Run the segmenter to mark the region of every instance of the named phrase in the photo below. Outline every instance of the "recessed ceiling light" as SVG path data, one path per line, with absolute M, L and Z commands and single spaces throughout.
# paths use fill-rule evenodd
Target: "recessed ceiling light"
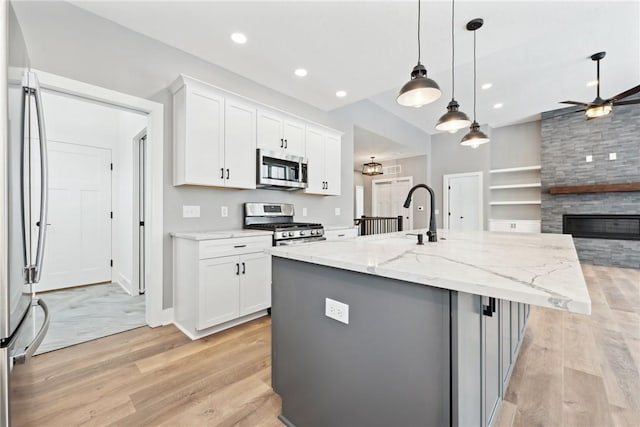
M 340 98 L 342 98 L 346 96 L 347 94 L 347 92 L 343 90 L 340 90 L 336 92 L 336 96 Z
M 585 85 L 588 87 L 592 87 L 597 85 L 598 84 L 598 80 L 594 80 L 589 82 Z
M 494 104 L 493 108 L 495 109 L 499 109 L 503 107 L 503 104 L 501 103 L 498 103 Z
M 481 89 L 486 90 L 491 88 L 492 87 L 492 83 L 486 83 L 481 86 Z
M 303 77 L 307 76 L 308 73 L 306 69 L 302 68 L 299 68 L 294 71 L 294 74 L 299 77 Z
M 243 33 L 235 32 L 237 33 L 232 33 L 231 36 L 230 35 L 232 41 L 238 44 L 245 44 L 247 41 L 247 37 Z

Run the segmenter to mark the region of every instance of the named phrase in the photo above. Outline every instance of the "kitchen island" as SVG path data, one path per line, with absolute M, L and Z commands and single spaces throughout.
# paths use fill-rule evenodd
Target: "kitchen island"
M 494 419 L 507 386 L 524 334 L 530 304 L 589 315 L 591 303 L 571 236 L 566 235 L 439 231 L 440 241 L 417 245 L 417 237 L 404 232 L 301 245 L 272 248 L 272 345 L 273 388 L 282 398 L 282 421 L 288 425 L 302 427 L 323 426 L 488 426 Z

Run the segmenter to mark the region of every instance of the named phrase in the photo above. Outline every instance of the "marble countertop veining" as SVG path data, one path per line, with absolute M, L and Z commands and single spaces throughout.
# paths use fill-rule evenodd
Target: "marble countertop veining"
M 263 230 L 240 229 L 238 230 L 210 231 L 184 232 L 173 232 L 169 234 L 175 238 L 180 238 L 199 241 L 202 240 L 213 240 L 233 238 L 267 236 L 272 236 L 274 232 Z
M 275 256 L 447 289 L 590 315 L 591 301 L 571 235 L 560 234 L 506 233 L 480 231 L 476 232 L 453 232 L 438 230 L 439 241 L 435 243 L 426 242 L 423 246 L 416 245 L 417 237 L 403 232 L 271 248 L 271 254 Z

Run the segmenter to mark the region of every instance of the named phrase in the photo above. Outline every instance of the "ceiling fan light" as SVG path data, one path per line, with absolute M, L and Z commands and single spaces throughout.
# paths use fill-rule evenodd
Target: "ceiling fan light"
M 476 148 L 480 145 L 490 142 L 490 140 L 488 136 L 480 130 L 480 127 L 478 123 L 474 121 L 471 126 L 469 132 L 461 139 L 460 145 L 465 146 L 469 146 L 473 148 Z
M 398 104 L 405 106 L 418 108 L 431 103 L 440 98 L 442 93 L 437 83 L 433 80 L 427 77 L 427 70 L 422 64 L 418 63 L 413 69 L 411 74 L 411 78 L 401 89 L 397 98 Z
M 454 134 L 456 131 L 471 126 L 471 121 L 464 112 L 459 111 L 459 104 L 452 98 L 447 107 L 447 111 L 444 115 L 440 117 L 436 126 L 436 129 L 440 131 L 446 131 Z
M 588 118 L 597 118 L 605 116 L 611 113 L 612 109 L 612 104 L 604 104 L 602 105 L 592 106 L 588 108 L 585 112 L 585 116 Z
M 371 162 L 363 164 L 362 173 L 364 175 L 372 176 L 377 175 L 382 175 L 383 173 L 383 168 L 381 163 L 375 162 L 374 161 L 375 157 L 371 157 Z

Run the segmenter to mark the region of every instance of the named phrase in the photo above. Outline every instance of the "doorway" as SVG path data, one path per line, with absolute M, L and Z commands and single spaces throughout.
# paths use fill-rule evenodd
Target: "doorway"
M 403 229 L 408 230 L 413 230 L 413 208 L 404 208 L 403 204 L 406 196 L 413 185 L 413 176 L 403 177 L 372 180 L 372 217 L 392 217 L 403 216 Z
M 451 230 L 464 231 L 483 230 L 483 195 L 482 172 L 471 172 L 469 173 L 451 174 L 443 176 L 443 186 L 444 228 Z

